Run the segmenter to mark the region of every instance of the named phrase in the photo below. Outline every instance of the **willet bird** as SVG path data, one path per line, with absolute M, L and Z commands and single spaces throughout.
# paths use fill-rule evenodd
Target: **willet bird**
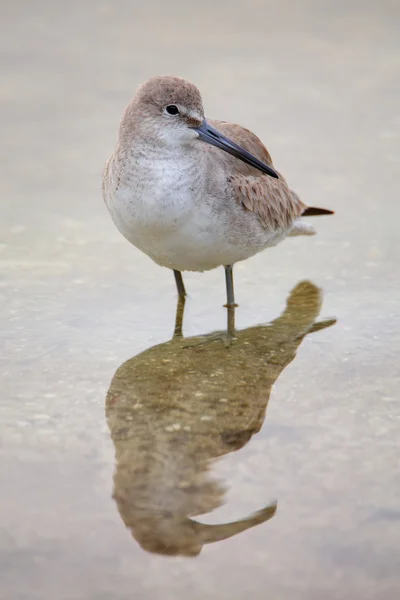
M 329 210 L 309 207 L 289 188 L 285 180 L 274 168 L 270 154 L 257 136 L 239 125 L 205 119 L 200 91 L 191 83 L 178 77 L 158 76 L 149 80 L 140 87 L 126 110 L 121 123 L 116 149 L 106 164 L 103 176 L 103 194 L 105 202 L 118 229 L 129 241 L 160 265 L 173 270 L 179 296 L 175 334 L 181 336 L 184 302 L 186 294 L 181 271 L 205 271 L 221 266 L 225 267 L 228 315 L 227 336 L 230 340 L 234 333 L 234 313 L 235 305 L 232 268 L 234 264 L 280 242 L 288 236 L 313 234 L 316 230 L 302 220 L 303 216 L 333 214 Z

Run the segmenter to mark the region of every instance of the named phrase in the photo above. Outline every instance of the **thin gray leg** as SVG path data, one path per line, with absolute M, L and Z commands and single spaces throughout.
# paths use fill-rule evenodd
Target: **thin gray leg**
M 234 298 L 233 271 L 232 265 L 228 265 L 224 267 L 225 269 L 226 288 L 227 298 L 227 303 L 224 305 L 227 309 L 227 330 L 228 338 L 233 338 L 235 331 L 235 310 L 236 306 Z

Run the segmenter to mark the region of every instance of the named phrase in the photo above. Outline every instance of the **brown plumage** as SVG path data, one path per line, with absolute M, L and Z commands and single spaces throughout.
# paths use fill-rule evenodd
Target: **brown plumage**
M 312 216 L 333 214 L 333 211 L 308 206 L 302 202 L 297 194 L 290 189 L 284 177 L 279 173 L 279 179 L 272 178 L 258 170 L 227 154 L 219 152 L 219 156 L 226 164 L 231 174 L 228 178 L 229 185 L 237 201 L 244 209 L 252 212 L 257 215 L 263 227 L 273 230 L 280 228 L 288 228 L 299 216 Z M 275 169 L 269 152 L 259 138 L 251 131 L 239 125 L 217 120 L 208 120 L 211 124 L 229 138 L 263 162 Z M 214 148 L 210 147 L 210 151 L 215 152 Z

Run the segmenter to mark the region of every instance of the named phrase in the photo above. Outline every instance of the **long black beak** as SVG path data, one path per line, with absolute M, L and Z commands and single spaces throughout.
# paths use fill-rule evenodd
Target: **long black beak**
M 278 174 L 270 167 L 261 161 L 244 149 L 225 136 L 212 126 L 204 119 L 202 125 L 194 128 L 199 134 L 199 138 L 204 141 L 221 149 L 239 159 L 245 163 L 275 178 L 279 178 Z

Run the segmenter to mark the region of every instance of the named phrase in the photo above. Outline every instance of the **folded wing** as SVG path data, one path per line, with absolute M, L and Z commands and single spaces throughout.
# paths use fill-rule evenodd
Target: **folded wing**
M 266 175 L 254 168 L 247 165 L 238 159 L 224 154 L 224 159 L 229 165 L 231 174 L 228 178 L 228 184 L 231 188 L 234 196 L 244 209 L 255 213 L 264 227 L 273 230 L 280 228 L 287 229 L 301 216 L 309 216 L 333 214 L 331 210 L 309 207 L 303 203 L 295 192 L 290 189 L 284 177 L 279 173 L 279 179 L 275 179 Z M 275 169 L 270 154 L 262 142 L 255 134 L 239 125 L 220 121 L 209 121 L 213 126 L 259 159 Z

